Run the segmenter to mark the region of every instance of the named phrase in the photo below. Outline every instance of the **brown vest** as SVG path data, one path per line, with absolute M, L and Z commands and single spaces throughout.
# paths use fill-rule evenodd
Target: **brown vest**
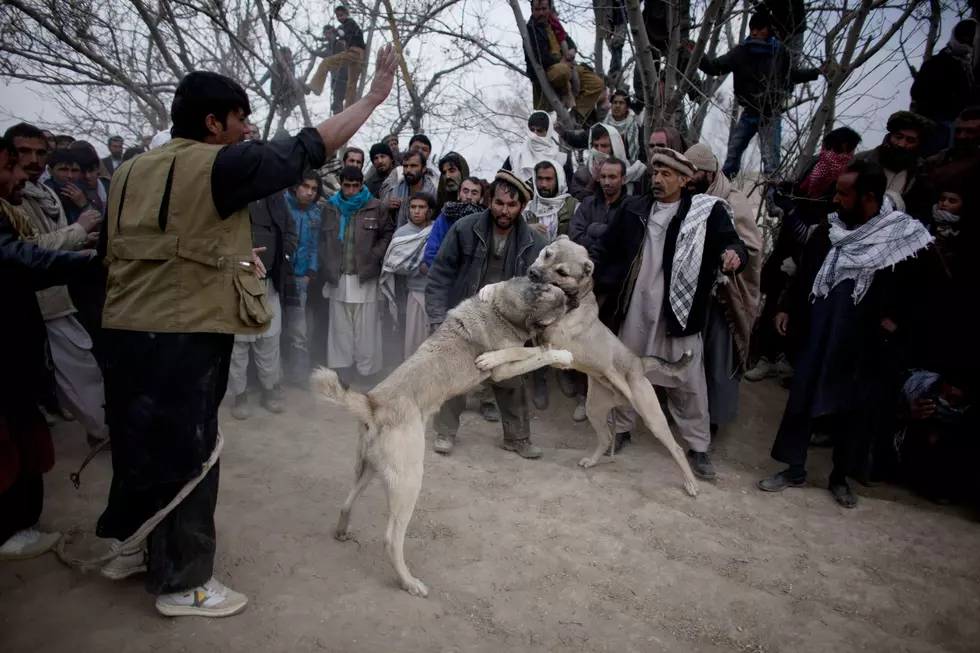
M 126 162 L 117 170 L 109 193 L 107 219 L 108 241 L 107 254 L 108 278 L 103 327 L 148 332 L 256 334 L 266 330 L 273 316 L 265 297 L 264 283 L 254 276 L 251 261 L 252 237 L 247 206 L 222 221 L 213 202 L 211 191 L 211 169 L 221 147 L 184 139 L 176 139 Z

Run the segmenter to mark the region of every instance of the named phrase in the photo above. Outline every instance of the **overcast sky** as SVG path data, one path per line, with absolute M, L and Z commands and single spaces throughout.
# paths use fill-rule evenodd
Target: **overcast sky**
M 908 108 L 911 81 L 908 69 L 892 48 L 887 48 L 867 68 L 852 77 L 852 89 L 847 95 L 848 101 L 839 105 L 837 125 L 851 125 L 864 136 L 862 148 L 875 147 L 883 137 L 885 119 L 894 111 Z M 437 155 L 453 148 L 467 158 L 474 173 L 489 177 L 508 154 L 508 146 L 500 139 L 483 134 L 473 125 L 451 129 L 442 121 L 431 121 L 427 129 Z M 42 90 L 35 83 L 16 82 L 0 85 L 0 129 L 25 119 L 41 126 L 66 120 L 58 103 L 43 98 Z M 462 94 L 480 89 L 489 97 L 516 93 L 530 94 L 530 84 L 526 79 L 516 80 L 502 68 L 480 61 L 466 69 L 462 76 L 443 88 L 443 92 Z M 488 39 L 500 41 L 516 48 L 520 39 L 510 11 L 497 10 L 489 13 Z M 728 118 L 721 110 L 713 109 L 706 124 L 702 140 L 711 145 L 719 159 L 724 158 L 728 132 Z M 368 149 L 373 141 L 386 131 L 388 123 L 379 117 L 367 123 L 351 143 Z M 907 38 L 906 49 L 915 66 L 920 64 L 924 30 L 910 21 L 904 33 Z M 308 96 L 311 117 L 316 121 L 329 115 L 329 99 L 325 93 L 323 97 Z M 583 51 L 591 49 L 595 33 L 581 26 L 571 25 L 569 30 Z M 439 53 L 438 42 L 428 41 L 408 48 L 408 58 L 417 57 L 416 47 L 425 52 Z M 952 15 L 944 17 L 941 44 L 946 43 L 956 19 Z M 105 154 L 105 144 L 76 132 L 75 137 L 90 140 Z M 300 127 L 298 110 L 288 125 L 294 130 Z M 748 169 L 758 158 L 757 153 L 751 150 L 746 165 Z M 402 148 L 407 147 L 408 131 L 402 133 Z M 722 92 L 731 94 L 730 78 Z M 427 64 L 430 73 L 438 63 Z

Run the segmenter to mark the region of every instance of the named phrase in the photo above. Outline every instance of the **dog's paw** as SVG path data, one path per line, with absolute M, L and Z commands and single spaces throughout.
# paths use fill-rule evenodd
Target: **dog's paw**
M 495 352 L 487 352 L 480 355 L 475 359 L 475 363 L 478 369 L 482 371 L 489 371 L 498 366 L 500 363 L 499 359 Z
M 490 284 L 480 289 L 478 294 L 480 301 L 487 302 L 491 301 L 495 292 L 495 284 Z
M 335 539 L 339 541 L 347 541 L 352 538 L 349 529 L 345 529 L 341 531 L 340 530 L 336 531 L 334 535 Z
M 697 496 L 699 488 L 697 481 L 693 477 L 685 480 L 685 488 L 689 495 L 693 497 Z
M 592 457 L 586 457 L 579 460 L 578 466 L 582 467 L 587 469 L 595 466 L 596 464 L 592 459 Z
M 551 353 L 555 366 L 567 367 L 571 365 L 573 361 L 573 356 L 571 352 L 567 350 L 560 349 L 558 350 L 552 350 Z
M 427 587 L 418 578 L 411 578 L 411 581 L 407 583 L 403 583 L 403 588 L 412 595 L 422 598 L 426 598 L 428 594 Z

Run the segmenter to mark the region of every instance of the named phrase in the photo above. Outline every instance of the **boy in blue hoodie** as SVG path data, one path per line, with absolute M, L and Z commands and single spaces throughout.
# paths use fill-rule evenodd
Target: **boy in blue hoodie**
M 318 269 L 318 242 L 322 219 L 317 202 L 321 188 L 320 177 L 312 170 L 305 173 L 301 184 L 286 192 L 286 202 L 296 226 L 298 245 L 296 253 L 292 260 L 293 283 L 288 285 L 286 295 L 286 316 L 288 325 L 290 374 L 292 382 L 302 387 L 308 387 L 308 379 L 310 372 L 310 353 L 307 345 L 309 335 L 306 311 L 307 296 L 310 280 L 315 276 Z

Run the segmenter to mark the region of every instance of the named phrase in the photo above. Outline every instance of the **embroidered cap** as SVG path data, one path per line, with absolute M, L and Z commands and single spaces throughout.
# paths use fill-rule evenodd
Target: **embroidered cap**
M 703 143 L 697 143 L 689 148 L 683 155 L 695 166 L 698 171 L 713 172 L 717 172 L 718 168 L 718 162 L 709 146 Z
M 524 203 L 530 202 L 533 196 L 532 192 L 526 183 L 517 178 L 511 171 L 503 170 L 498 170 L 495 176 L 495 180 L 500 180 L 505 181 L 515 186 Z
M 658 164 L 664 165 L 673 169 L 682 175 L 690 177 L 694 176 L 697 170 L 694 164 L 682 154 L 669 148 L 656 147 L 651 150 L 650 166 Z

